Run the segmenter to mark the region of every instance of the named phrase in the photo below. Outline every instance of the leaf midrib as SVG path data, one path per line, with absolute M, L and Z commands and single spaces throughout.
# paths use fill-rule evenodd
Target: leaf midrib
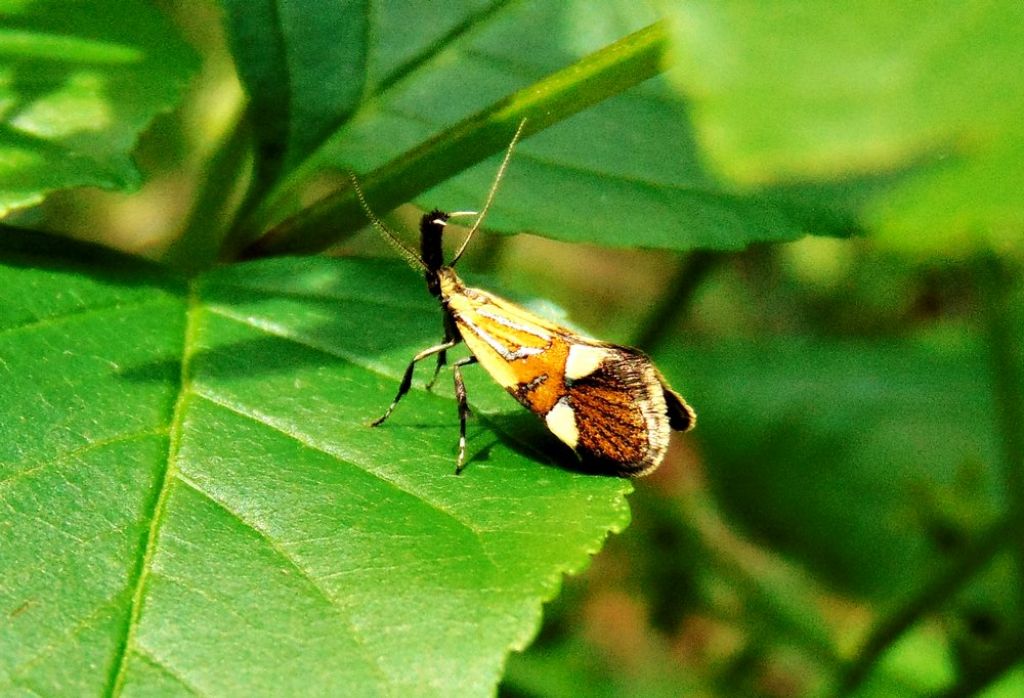
M 199 326 L 198 317 L 200 307 L 196 281 L 190 280 L 187 286 L 186 317 L 177 394 L 171 416 L 169 427 L 168 452 L 159 486 L 150 511 L 150 523 L 145 538 L 143 553 L 134 573 L 134 587 L 129 617 L 124 637 L 111 671 L 111 680 L 108 695 L 119 696 L 124 686 L 129 653 L 133 645 L 140 618 L 146 583 L 156 549 L 157 537 L 163 522 L 170 485 L 177 475 L 176 461 L 180 448 L 185 414 L 191 391 L 191 362 L 198 343 Z
M 124 688 L 130 656 L 137 651 L 136 638 L 147 591 L 147 583 L 158 544 L 160 530 L 165 520 L 166 506 L 172 483 L 179 481 L 213 502 L 263 538 L 277 554 L 294 566 L 332 608 L 340 610 L 336 600 L 293 558 L 266 537 L 266 533 L 252 526 L 223 502 L 213 497 L 199 485 L 181 473 L 177 465 L 183 436 L 185 416 L 194 398 L 207 400 L 291 438 L 332 458 L 354 466 L 418 501 L 456 523 L 476 540 L 482 555 L 496 571 L 499 566 L 483 540 L 484 532 L 442 504 L 406 487 L 374 470 L 309 442 L 268 421 L 216 399 L 194 385 L 193 359 L 200 345 L 200 314 L 204 312 L 249 326 L 262 333 L 295 342 L 330 355 L 335 353 L 286 334 L 245 318 L 235 316 L 224 308 L 213 305 L 204 305 L 200 295 L 201 282 L 191 279 L 186 286 L 185 319 L 178 385 L 168 427 L 168 449 L 158 489 L 148 510 L 149 526 L 144 539 L 143 550 L 133 574 L 130 611 L 123 638 L 111 668 L 108 696 L 120 696 Z M 363 366 L 364 370 L 386 375 L 381 366 Z M 355 355 L 337 356 L 360 365 Z M 383 685 L 388 685 L 388 681 L 374 661 Z M 361 644 L 365 643 L 353 629 L 353 637 Z

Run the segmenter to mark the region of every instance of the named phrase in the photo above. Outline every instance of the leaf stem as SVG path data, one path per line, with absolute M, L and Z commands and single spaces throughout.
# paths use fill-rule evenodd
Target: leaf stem
M 994 254 L 983 258 L 977 268 L 978 282 L 984 297 L 994 410 L 1001 442 L 1001 455 L 1004 484 L 1008 497 L 1008 505 L 1015 516 L 1024 518 L 1024 394 L 1024 380 L 1021 363 L 1020 328 L 1013 323 L 1013 295 L 1016 277 L 1009 265 Z M 1018 539 L 1014 552 L 1018 561 L 1018 589 L 1022 607 L 1024 607 L 1024 537 Z
M 655 351 L 667 336 L 671 335 L 679 320 L 688 310 L 694 294 L 711 271 L 726 257 L 722 254 L 714 251 L 698 250 L 691 253 L 679 262 L 668 284 L 668 288 L 661 296 L 655 308 L 650 312 L 636 332 L 631 344 L 650 353 Z
M 324 137 L 300 163 L 293 167 L 275 182 L 263 181 L 262 186 L 253 186 L 241 210 L 242 215 L 225 242 L 225 249 L 236 250 L 252 239 L 251 233 L 247 238 L 246 233 L 274 220 L 273 214 L 283 203 L 294 199 L 303 184 L 318 173 L 326 151 L 335 137 L 346 128 L 347 119 L 339 127 Z M 514 0 L 497 0 L 476 12 L 471 12 L 460 22 L 396 68 L 364 97 L 360 109 L 373 109 L 377 99 L 391 88 L 414 75 L 424 66 L 465 35 L 485 24 L 490 17 L 500 12 Z
M 662 62 L 667 43 L 667 25 L 659 21 L 608 46 L 467 118 L 360 179 L 365 195 L 379 211 L 390 210 L 505 148 L 520 121 L 527 119 L 523 137 L 536 133 L 588 107 L 638 84 L 662 71 Z M 363 227 L 366 222 L 352 187 L 346 183 L 342 188 L 277 225 L 248 246 L 241 255 L 247 257 L 317 252 Z
M 958 557 L 916 590 L 914 594 L 895 610 L 878 621 L 855 658 L 849 663 L 840 684 L 839 695 L 851 695 L 855 693 L 881 658 L 906 632 L 925 616 L 935 611 L 967 584 L 995 555 L 1020 528 L 1019 516 L 1012 515 L 1003 518 L 992 525 Z
M 799 603 L 786 603 L 784 599 L 794 597 L 794 591 L 805 585 L 813 585 L 812 580 L 804 579 L 799 571 L 770 556 L 760 558 L 731 535 L 713 505 L 706 502 L 702 495 L 690 495 L 682 498 L 678 515 L 684 525 L 692 531 L 695 544 L 699 547 L 706 565 L 717 575 L 735 587 L 745 601 L 745 611 L 770 625 L 820 663 L 834 669 L 841 665 L 840 656 L 830 639 L 805 611 L 806 607 L 812 605 L 811 599 L 801 595 Z
M 991 254 L 982 260 L 975 272 L 984 297 L 992 374 L 992 388 L 1001 441 L 1005 488 L 1009 496 L 1009 512 L 980 537 L 969 550 L 926 584 L 900 608 L 880 621 L 872 631 L 857 657 L 850 663 L 841 685 L 843 695 L 849 695 L 859 687 L 881 657 L 904 633 L 924 616 L 938 608 L 972 579 L 975 574 L 1005 545 L 1013 540 L 1020 569 L 1024 574 L 1024 537 L 1021 530 L 1024 523 L 1024 403 L 1018 331 L 1011 320 L 1012 307 L 1011 300 L 1015 277 L 1003 261 Z M 959 685 L 974 685 L 969 675 Z M 967 695 L 955 686 L 951 695 Z M 1018 583 L 1024 595 L 1024 583 Z
M 225 214 L 233 204 L 239 204 L 231 194 L 237 194 L 237 184 L 250 152 L 251 133 L 245 109 L 241 109 L 227 134 L 221 141 L 200 175 L 199 191 L 194 201 L 182 234 L 169 246 L 161 261 L 180 271 L 191 273 L 207 268 L 216 261 L 222 243 L 228 231 Z
M 1024 632 L 1019 630 L 1012 635 L 981 665 L 963 676 L 958 682 L 948 689 L 938 694 L 942 698 L 966 698 L 977 695 L 984 689 L 997 681 L 1024 659 Z

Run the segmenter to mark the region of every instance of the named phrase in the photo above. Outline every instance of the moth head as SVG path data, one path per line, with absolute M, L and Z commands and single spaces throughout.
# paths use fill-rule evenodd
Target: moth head
M 447 213 L 436 209 L 423 215 L 420 222 L 420 258 L 425 266 L 425 271 L 428 277 L 435 274 L 444 264 L 442 245 L 443 231 L 450 217 Z
M 482 224 L 506 169 L 515 145 L 523 131 L 526 122 L 525 117 L 520 123 L 507 149 L 483 208 L 480 212 L 462 211 L 447 213 L 436 209 L 424 215 L 420 221 L 421 247 L 419 256 L 400 241 L 399 237 L 378 218 L 369 205 L 354 173 L 349 172 L 349 178 L 360 205 L 366 213 L 373 225 L 385 240 L 389 244 L 413 267 L 423 269 L 430 292 L 436 296 L 440 295 L 439 271 L 444 267 L 442 241 L 444 228 L 450 219 L 461 216 L 475 216 L 476 218 L 461 245 L 448 266 L 453 267 L 462 255 L 473 236 Z
M 470 211 L 458 211 L 449 213 L 435 209 L 423 215 L 420 221 L 420 234 L 421 238 L 420 257 L 425 269 L 425 277 L 429 292 L 436 297 L 440 295 L 439 271 L 445 266 L 443 255 L 443 234 L 449 220 L 455 218 L 476 216 L 478 212 Z

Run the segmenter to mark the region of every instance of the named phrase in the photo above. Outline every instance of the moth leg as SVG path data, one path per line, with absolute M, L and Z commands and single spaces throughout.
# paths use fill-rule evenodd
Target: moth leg
M 443 343 L 456 343 L 460 341 L 458 331 L 450 314 L 446 313 L 444 316 L 444 332 Z M 426 386 L 428 391 L 432 389 L 439 375 L 441 369 L 447 362 L 447 351 L 443 350 L 438 353 L 434 372 L 432 377 Z
M 378 419 L 371 423 L 371 426 L 375 427 L 387 420 L 399 402 L 406 394 L 410 388 L 415 365 L 420 361 L 432 355 L 444 352 L 456 344 L 455 340 L 449 340 L 443 343 L 424 350 L 415 355 L 407 367 L 395 398 L 384 414 Z
M 466 428 L 469 411 L 465 386 L 460 370 L 462 366 L 477 363 L 477 358 L 471 355 L 457 361 L 452 365 L 455 393 L 457 398 L 460 427 L 459 449 L 455 474 L 460 475 L 465 465 L 466 439 Z
M 437 360 L 432 378 L 430 380 L 425 386 L 428 391 L 432 389 L 439 375 L 441 369 L 447 362 L 447 350 L 441 350 L 437 355 Z

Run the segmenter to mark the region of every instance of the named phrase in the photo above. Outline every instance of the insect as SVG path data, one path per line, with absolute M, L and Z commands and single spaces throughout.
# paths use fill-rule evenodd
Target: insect
M 538 316 L 491 293 L 465 285 L 453 269 L 486 216 L 524 125 L 522 121 L 509 145 L 481 212 L 432 210 L 420 220 L 421 247 L 419 255 L 403 245 L 395 234 L 372 212 L 354 175 L 349 175 L 358 198 L 372 224 L 412 267 L 423 271 L 429 292 L 439 300 L 443 313 L 444 341 L 417 353 L 408 364 L 394 400 L 373 426 L 383 425 L 410 388 L 416 363 L 436 355 L 435 369 L 428 390 L 447 361 L 447 351 L 463 341 L 472 353 L 452 364 L 460 427 L 456 475 L 465 467 L 468 403 L 461 368 L 478 362 L 516 400 L 543 420 L 550 431 L 573 450 L 589 470 L 624 476 L 643 476 L 658 467 L 666 454 L 671 430 L 686 431 L 695 426 L 696 416 L 692 408 L 669 385 L 648 357 L 639 350 L 591 339 Z M 477 216 L 459 249 L 448 264 L 443 263 L 442 237 L 445 227 L 453 218 Z

